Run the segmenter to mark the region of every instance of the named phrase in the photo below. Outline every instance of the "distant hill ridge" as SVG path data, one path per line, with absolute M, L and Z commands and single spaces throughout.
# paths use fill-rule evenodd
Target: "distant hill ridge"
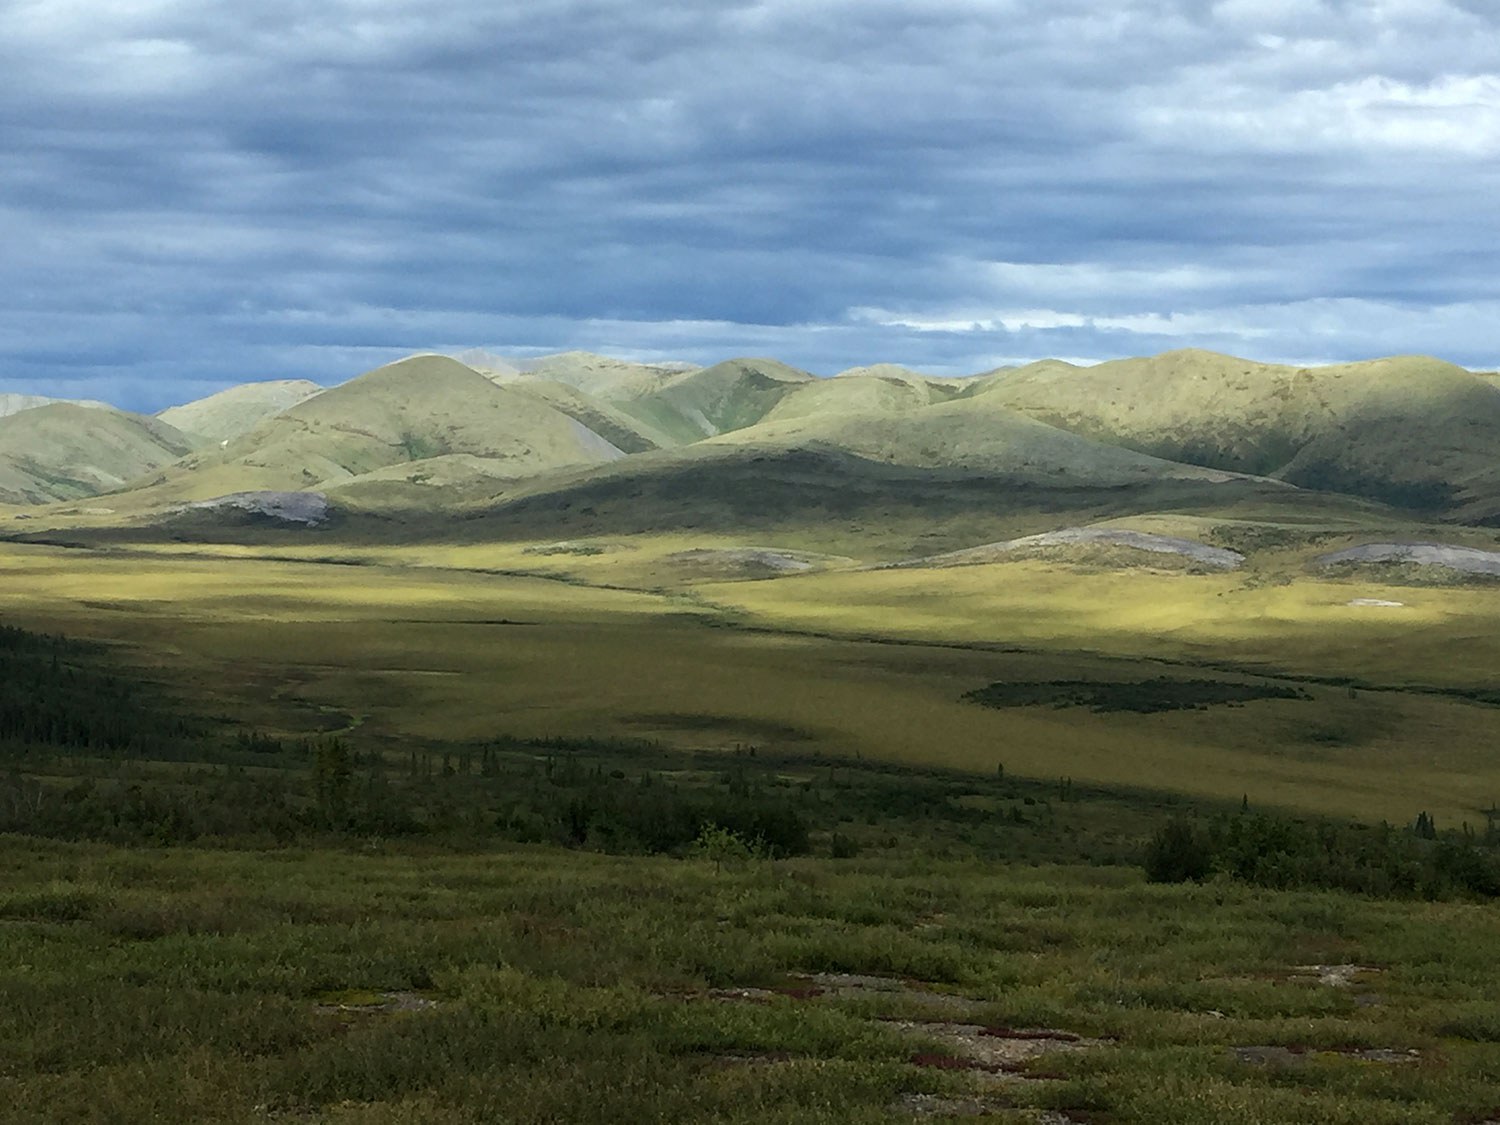
M 322 386 L 307 380 L 278 380 L 238 385 L 189 403 L 161 411 L 156 416 L 184 432 L 201 435 L 216 441 L 230 440 L 250 431 L 262 421 L 286 410 L 322 390 Z
M 0 419 L 0 503 L 37 504 L 112 492 L 132 511 L 250 491 L 325 490 L 335 501 L 413 510 L 530 493 L 565 506 L 608 478 L 610 494 L 638 479 L 643 499 L 658 493 L 644 482 L 671 479 L 674 496 L 700 482 L 748 480 L 756 457 L 790 465 L 804 452 L 833 458 L 839 480 L 882 464 L 915 489 L 926 474 L 1072 491 L 1135 488 L 1171 481 L 1198 488 L 1245 480 L 1342 494 L 1474 523 L 1500 522 L 1500 395 L 1493 378 L 1433 358 L 1407 356 L 1319 367 L 1266 364 L 1196 349 L 1084 366 L 1049 360 L 965 378 L 935 378 L 889 363 L 852 368 L 825 379 L 770 358 L 733 358 L 703 368 L 683 363 L 638 363 L 578 351 L 518 361 L 484 352 L 410 356 L 328 389 L 302 379 L 243 384 L 163 411 L 155 420 L 110 408 L 3 396 L 0 408 L 19 411 Z M 815 473 L 805 495 L 810 509 L 820 503 Z

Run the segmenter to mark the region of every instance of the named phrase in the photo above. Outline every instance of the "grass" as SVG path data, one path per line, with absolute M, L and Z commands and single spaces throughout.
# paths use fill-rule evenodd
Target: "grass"
M 889 1121 L 906 1093 L 972 1094 L 973 1073 L 912 1065 L 925 1046 L 879 1017 L 952 1019 L 953 997 L 968 999 L 963 1018 L 991 1027 L 1053 1027 L 1103 1039 L 1103 1046 L 1029 1067 L 1038 1078 L 979 1091 L 999 1111 L 1045 1105 L 1094 1121 L 1255 1122 L 1453 1122 L 1491 1110 L 1500 1057 L 1494 1038 L 1497 922 L 1493 912 L 1465 906 L 1380 903 L 1329 894 L 1272 894 L 1230 885 L 1156 887 L 1121 869 L 982 867 L 914 857 L 759 862 L 717 871 L 705 862 L 596 856 L 523 848 L 467 855 L 378 847 L 373 851 L 142 851 L 49 843 L 5 838 L 0 910 L 10 969 L 0 986 L 0 1064 L 10 1091 L 0 1116 L 29 1121 L 304 1119 L 330 1121 Z M 877 973 L 923 986 L 817 995 L 793 989 L 762 1001 L 717 998 L 711 989 L 781 986 L 790 973 Z M 1358 989 L 1334 989 L 1294 975 L 1296 964 L 1348 961 L 1378 968 Z M 1266 1044 L 1308 1049 L 1291 1069 L 1236 1062 L 1230 1048 Z M 1337 1052 L 1359 1046 L 1418 1050 L 1416 1064 L 1381 1066 Z M 411 1012 L 380 1009 L 380 995 L 415 992 L 436 1002 Z
M 648 592 L 432 567 L 329 564 L 7 546 L 0 550 L 0 613 L 18 624 L 131 646 L 135 660 L 247 726 L 298 732 L 356 730 L 370 738 L 428 744 L 505 734 L 650 737 L 679 747 L 789 744 L 767 730 L 792 730 L 800 752 L 1014 774 L 1176 790 L 1192 796 L 1404 822 L 1425 808 L 1446 825 L 1475 822 L 1500 794 L 1500 767 L 1488 750 L 1494 710 L 1464 698 L 1409 688 L 1482 688 L 1477 670 L 1495 666 L 1500 593 L 1485 588 L 1403 591 L 1404 609 L 1385 613 L 1348 608 L 1350 596 L 1392 592 L 1325 581 L 1250 587 L 1234 576 L 1177 576 L 1139 572 L 1087 574 L 1037 563 L 914 571 L 836 572 L 767 581 L 701 584 Z M 999 681 L 1140 681 L 1160 675 L 1243 684 L 1245 675 L 1247 670 L 1313 699 L 1262 699 L 1245 704 L 1227 724 L 1213 710 L 1142 714 L 1034 707 L 991 710 L 962 701 L 965 693 Z M 529 558 L 592 567 L 607 556 Z
M 1478 689 L 1495 660 L 1493 589 L 1402 589 L 1403 617 L 1360 615 L 1344 603 L 1381 588 L 1290 575 L 1307 543 L 1295 535 L 1250 574 L 1192 576 L 1028 562 L 927 572 L 832 570 L 770 581 L 717 581 L 671 569 L 671 554 L 735 541 L 682 534 L 584 542 L 600 552 L 526 553 L 532 543 L 290 546 L 159 544 L 99 550 L 0 544 L 0 619 L 103 643 L 118 661 L 233 733 L 333 733 L 394 765 L 499 744 L 507 756 L 484 776 L 464 764 L 423 783 L 457 826 L 418 840 L 326 837 L 302 827 L 279 846 L 226 836 L 214 846 L 129 847 L 0 836 L 0 1072 L 7 1086 L 0 1121 L 875 1122 L 974 1103 L 1018 1123 L 1045 1109 L 1077 1122 L 1478 1122 L 1495 1111 L 1500 1062 L 1496 913 L 1487 907 L 1260 889 L 1220 879 L 1200 885 L 1150 886 L 1128 860 L 1168 812 L 1215 804 L 1407 822 L 1421 809 L 1447 827 L 1482 821 L 1500 786 L 1488 741 L 1494 709 L 1452 693 Z M 811 855 L 773 859 L 599 854 L 602 837 L 568 849 L 464 831 L 537 783 L 543 736 L 588 737 L 600 785 L 629 785 L 644 770 L 692 792 L 733 785 L 743 768 L 810 826 Z M 221 762 L 116 762 L 6 750 L 12 768 L 63 790 L 98 772 L 179 800 L 246 777 L 301 776 L 311 763 L 245 746 Z M 902 1029 L 911 1020 L 1071 1032 L 1101 1044 L 1021 1065 L 1022 1079 L 972 1069 L 936 1027 Z M 1129 703 L 1163 676 L 1219 703 L 1206 710 L 977 705 L 962 696 L 994 684 L 1065 685 L 1071 698 Z M 1366 965 L 1350 988 L 1325 986 L 1299 965 Z M 819 983 L 807 973 L 890 977 L 880 988 Z M 1416 1052 L 1409 1061 L 1372 1061 L 1357 1050 Z

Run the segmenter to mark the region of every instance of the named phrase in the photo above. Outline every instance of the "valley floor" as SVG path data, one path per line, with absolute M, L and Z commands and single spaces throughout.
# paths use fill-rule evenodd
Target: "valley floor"
M 759 582 L 707 571 L 682 539 L 638 540 L 628 550 L 467 546 L 0 545 L 0 623 L 101 643 L 27 665 L 76 709 L 96 657 L 129 674 L 117 707 L 154 735 L 162 707 L 202 723 L 160 743 L 103 725 L 71 742 L 56 724 L 5 742 L 0 823 L 26 829 L 0 837 L 0 1119 L 21 1122 L 873 1122 L 974 1117 L 1032 1123 L 1464 1123 L 1500 1121 L 1500 918 L 1493 906 L 1254 887 L 1221 875 L 1200 884 L 1149 885 L 1137 865 L 1143 844 L 1168 816 L 1231 817 L 1242 808 L 1405 828 L 1416 818 L 1493 835 L 1500 776 L 1491 670 L 1500 666 L 1500 589 L 1385 586 L 1368 580 L 1101 570 L 1037 560 L 924 573 L 837 567 Z M 660 820 L 781 811 L 790 846 L 772 855 L 697 828 L 648 848 L 620 802 L 625 791 L 660 793 Z M 1401 614 L 1349 604 L 1399 600 Z
M 1403 824 L 1425 810 L 1446 826 L 1480 826 L 1500 798 L 1500 757 L 1492 752 L 1500 698 L 1489 670 L 1500 667 L 1500 587 L 1396 587 L 1357 579 L 1263 583 L 1258 576 L 1090 570 L 1030 561 L 929 572 L 844 570 L 756 581 L 665 579 L 657 568 L 665 548 L 648 540 L 612 555 L 534 556 L 519 547 L 276 550 L 178 545 L 97 550 L 0 543 L 0 615 L 15 625 L 109 642 L 147 675 L 172 684 L 199 707 L 254 727 L 305 733 L 352 730 L 382 746 L 427 746 L 500 736 L 643 737 L 690 749 L 744 746 L 968 770 L 1156 788 L 1206 798 Z M 997 682 L 1042 685 L 1075 681 L 1146 685 L 1160 678 L 1262 686 L 1247 701 L 1143 713 L 1128 706 L 978 706 L 964 697 Z M 1349 604 L 1362 599 L 1402 602 L 1398 609 Z

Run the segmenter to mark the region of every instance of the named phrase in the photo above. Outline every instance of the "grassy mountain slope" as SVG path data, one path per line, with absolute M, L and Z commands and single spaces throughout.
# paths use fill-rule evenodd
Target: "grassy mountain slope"
M 648 423 L 632 417 L 611 403 L 568 384 L 546 380 L 531 380 L 505 384 L 512 392 L 531 397 L 554 409 L 561 411 L 589 428 L 627 454 L 643 452 L 677 444 L 673 439 Z
M 113 490 L 190 452 L 199 442 L 162 421 L 117 410 L 56 401 L 0 419 L 0 502 L 34 504 L 82 498 Z
M 249 432 L 267 418 L 280 413 L 322 390 L 322 386 L 307 380 L 277 380 L 242 384 L 194 401 L 160 411 L 157 417 L 182 431 L 218 441 L 231 440 Z
M 106 404 L 95 400 L 65 400 L 45 396 L 5 392 L 0 394 L 0 419 L 23 411 L 59 402 L 71 402 L 75 405 L 96 408 L 113 409 Z
M 813 375 L 770 359 L 732 359 L 710 367 L 681 373 L 648 394 L 620 403 L 621 409 L 683 443 L 739 429 L 760 422 L 786 396 L 800 386 L 817 381 Z
M 754 534 L 780 546 L 836 551 L 871 560 L 902 558 L 1139 512 L 1200 511 L 1301 494 L 1280 484 L 1169 463 L 1094 443 L 1023 418 L 1011 418 L 1009 427 L 989 427 L 988 444 L 951 463 L 941 451 L 951 417 L 942 406 L 921 409 L 915 416 L 934 414 L 930 446 L 895 450 L 891 457 L 857 439 L 886 425 L 900 438 L 915 415 L 853 418 L 846 433 L 825 425 L 819 441 L 801 424 L 768 424 L 682 448 L 634 456 L 610 465 L 519 482 L 494 501 L 465 512 L 467 518 L 444 533 L 477 540 L 557 539 L 663 531 L 729 535 Z
M 826 417 L 841 417 L 853 414 L 904 414 L 948 397 L 949 393 L 923 381 L 910 381 L 882 376 L 845 375 L 818 380 L 798 386 L 779 400 L 762 421 L 767 423 Z
M 783 421 L 770 421 L 717 438 L 711 442 L 789 448 L 835 448 L 877 462 L 926 469 L 982 473 L 1041 483 L 1111 487 L 1160 479 L 1225 480 L 1228 474 L 1194 465 L 1181 464 L 1096 441 L 1016 413 L 988 395 L 927 406 L 904 413 L 824 413 Z
M 591 395 L 610 401 L 636 398 L 655 391 L 671 380 L 694 368 L 690 365 L 673 363 L 659 364 L 640 364 L 582 351 L 572 351 L 546 356 L 521 364 L 521 379 L 536 379 L 565 384 Z
M 902 365 L 890 363 L 878 363 L 848 368 L 838 372 L 831 378 L 840 379 L 875 378 L 929 388 L 935 395 L 935 401 L 945 397 L 953 397 L 965 392 L 966 388 L 973 382 L 975 376 L 934 376 L 915 371 Z
M 488 461 L 498 476 L 519 477 L 562 466 L 595 464 L 619 458 L 621 451 L 578 421 L 529 395 L 500 386 L 453 359 L 423 354 L 382 367 L 310 398 L 273 417 L 225 447 L 192 458 L 154 485 L 149 500 L 196 499 L 242 490 L 307 488 L 344 481 L 390 466 L 453 454 L 467 454 Z
M 323 486 L 322 491 L 341 509 L 371 512 L 382 516 L 417 517 L 438 513 L 441 521 L 458 506 L 488 499 L 502 492 L 515 478 L 514 465 L 504 460 L 460 453 L 443 455 L 389 465 Z
M 1407 506 L 1445 509 L 1468 518 L 1492 518 L 1500 513 L 1500 393 L 1462 368 L 1426 357 L 1400 357 L 1311 369 L 1268 365 L 1202 351 L 1186 350 L 1080 368 L 1049 362 L 987 377 L 975 389 L 975 398 L 992 399 L 1031 416 L 1089 437 L 1166 458 L 1229 470 L 1275 476 L 1304 487 L 1335 490 Z

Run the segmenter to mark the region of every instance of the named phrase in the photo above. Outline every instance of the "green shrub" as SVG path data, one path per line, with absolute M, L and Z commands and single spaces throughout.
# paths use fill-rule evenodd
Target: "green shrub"
M 1200 881 L 1211 873 L 1213 856 L 1207 835 L 1201 828 L 1183 819 L 1172 819 L 1155 833 L 1147 848 L 1144 865 L 1149 881 L 1162 883 Z

